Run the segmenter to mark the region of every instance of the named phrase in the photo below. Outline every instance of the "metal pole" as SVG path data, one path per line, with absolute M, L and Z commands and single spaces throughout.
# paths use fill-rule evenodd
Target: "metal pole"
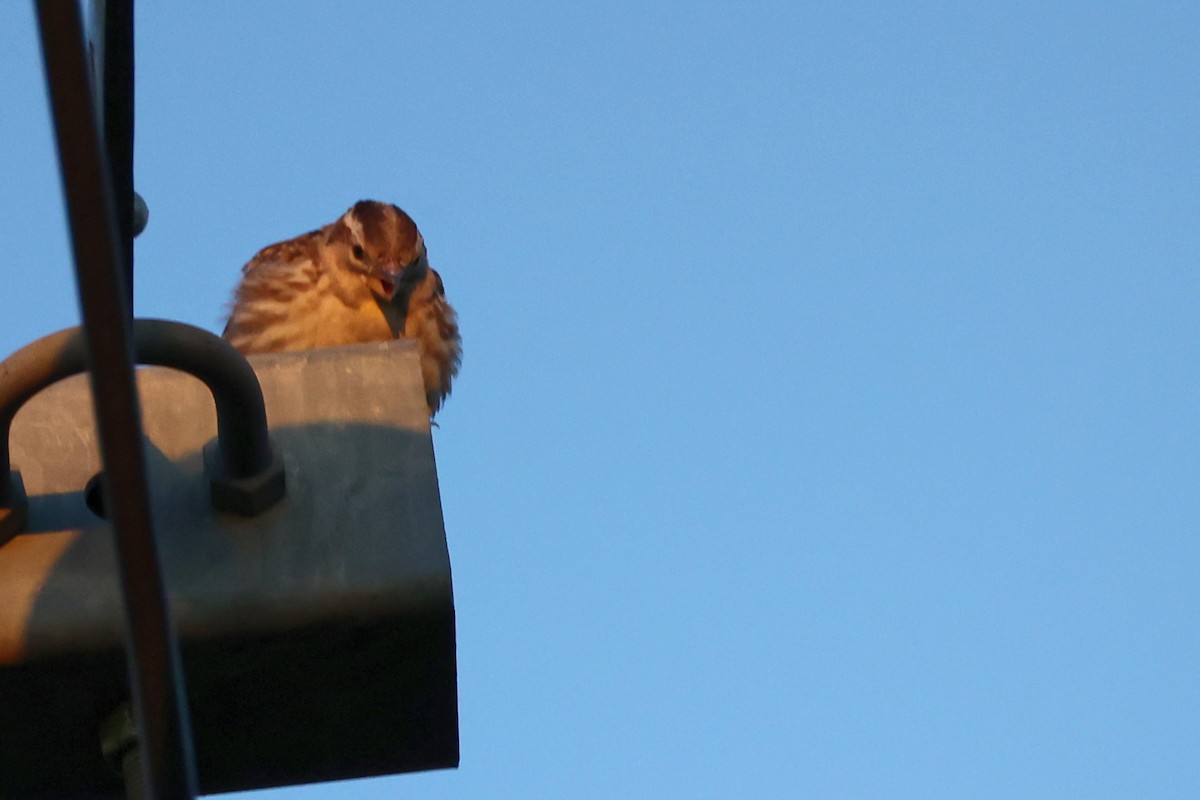
M 113 198 L 89 87 L 78 0 L 37 0 L 42 47 L 72 237 L 83 322 L 88 339 L 90 371 L 103 467 L 106 506 L 113 522 L 126 613 L 128 662 L 134 709 L 142 751 L 145 796 L 154 800 L 191 800 L 196 794 L 191 739 L 178 647 L 169 615 L 148 500 L 139 406 L 134 379 L 129 311 L 121 267 L 127 255 L 116 232 Z
M 118 239 L 121 244 L 127 306 L 131 319 L 133 315 L 133 237 L 134 183 L 133 178 L 135 85 L 134 76 L 134 23 L 133 0 L 105 0 L 103 19 L 103 109 L 102 114 L 104 141 L 110 172 Z

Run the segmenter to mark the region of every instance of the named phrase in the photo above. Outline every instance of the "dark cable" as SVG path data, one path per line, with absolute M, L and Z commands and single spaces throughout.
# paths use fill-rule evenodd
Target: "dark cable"
M 83 325 L 87 336 L 91 379 L 104 475 L 105 501 L 114 528 L 126 619 L 128 661 L 133 702 L 143 760 L 144 796 L 156 800 L 191 800 L 195 795 L 194 763 L 180 659 L 169 613 L 148 501 L 139 406 L 134 377 L 126 278 L 122 269 L 127 249 L 118 237 L 113 195 L 92 105 L 79 5 L 75 0 L 37 0 L 42 47 L 76 267 Z

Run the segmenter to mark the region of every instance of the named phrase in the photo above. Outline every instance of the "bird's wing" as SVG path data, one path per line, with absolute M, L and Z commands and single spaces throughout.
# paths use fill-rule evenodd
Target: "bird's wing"
M 435 282 L 434 294 L 436 310 L 435 316 L 441 340 L 447 344 L 446 354 L 449 377 L 457 376 L 461 362 L 461 339 L 457 319 L 457 313 L 445 298 L 445 290 L 443 281 L 439 273 L 431 269 Z M 448 395 L 450 391 L 449 380 L 445 386 L 444 394 Z
M 317 229 L 293 238 L 270 245 L 259 250 L 242 268 L 243 275 L 247 275 L 267 265 L 292 264 L 301 263 L 306 259 L 315 260 L 318 244 L 325 231 L 324 229 Z
M 404 336 L 418 340 L 421 350 L 421 366 L 431 415 L 435 413 L 451 390 L 452 379 L 457 375 L 461 361 L 461 340 L 455 311 L 445 299 L 444 285 L 439 274 L 431 268 L 424 279 L 415 287 L 409 300 L 404 329 Z
M 288 304 L 297 294 L 309 290 L 317 279 L 316 265 L 319 259 L 319 246 L 323 232 L 319 229 L 288 240 L 276 243 L 262 249 L 242 268 L 243 277 L 234 294 L 223 336 L 243 352 L 255 352 L 280 348 L 264 345 L 262 338 L 272 325 L 286 317 Z

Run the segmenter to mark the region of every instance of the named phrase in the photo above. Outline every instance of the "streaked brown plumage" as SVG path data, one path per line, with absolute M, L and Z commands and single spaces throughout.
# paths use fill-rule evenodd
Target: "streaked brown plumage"
M 436 412 L 449 393 L 461 359 L 461 340 L 454 311 L 445 299 L 444 286 L 438 273 L 429 267 L 423 238 L 411 218 L 395 205 L 371 201 L 359 201 L 333 224 L 262 249 L 243 268 L 243 277 L 235 293 L 224 337 L 244 354 L 307 349 L 407 337 L 417 341 L 430 416 Z

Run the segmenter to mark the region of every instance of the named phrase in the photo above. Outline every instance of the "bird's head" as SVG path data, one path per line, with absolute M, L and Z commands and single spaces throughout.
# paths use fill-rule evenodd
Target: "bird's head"
M 364 200 L 355 204 L 331 227 L 327 244 L 334 249 L 337 263 L 364 280 L 371 293 L 384 302 L 390 302 L 396 297 L 405 293 L 428 272 L 428 262 L 423 239 L 415 223 L 403 210 L 392 204 Z

